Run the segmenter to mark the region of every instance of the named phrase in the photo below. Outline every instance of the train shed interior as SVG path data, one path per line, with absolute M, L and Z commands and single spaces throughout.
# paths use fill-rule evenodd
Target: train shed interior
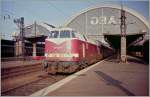
M 105 42 L 106 40 L 108 44 L 109 43 L 111 46 L 112 47 L 116 49 L 120 49 L 120 46 L 121 34 L 116 34 L 104 33 Z M 142 33 L 138 33 L 128 34 L 126 36 L 126 42 L 127 40 L 126 44 L 127 42 L 127 47 L 132 46 L 134 44 L 139 42 L 143 40 L 145 33 L 146 32 L 140 32 Z

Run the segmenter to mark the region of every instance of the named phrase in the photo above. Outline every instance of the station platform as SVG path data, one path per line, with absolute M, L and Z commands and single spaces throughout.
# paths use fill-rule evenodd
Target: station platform
M 32 94 L 31 96 L 45 96 L 43 95 L 50 96 L 148 96 L 149 94 L 149 66 L 150 65 L 146 64 L 139 59 L 129 56 L 128 57 L 128 62 L 126 63 L 121 63 L 116 59 L 114 57 L 110 57 L 84 69 L 74 74 L 73 74 L 66 78 L 56 83 L 37 92 Z

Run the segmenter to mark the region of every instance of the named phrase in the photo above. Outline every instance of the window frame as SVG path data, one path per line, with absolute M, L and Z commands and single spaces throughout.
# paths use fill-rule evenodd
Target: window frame
M 48 37 L 48 38 L 59 38 L 59 30 L 54 30 L 54 31 L 50 31 L 50 33 Z M 58 32 L 57 37 L 53 37 L 55 36 L 52 37 L 52 33 L 53 32 Z M 51 35 L 51 36 L 50 37 L 50 35 Z
M 69 30 L 61 30 L 59 31 L 60 35 L 59 33 L 59 38 L 71 38 L 71 31 Z M 70 33 L 68 35 L 70 36 L 68 37 L 61 37 L 61 33 L 63 33 L 63 32 L 68 33 Z M 62 34 L 62 35 L 63 35 L 64 34 Z M 66 33 L 66 35 L 67 35 L 67 34 Z

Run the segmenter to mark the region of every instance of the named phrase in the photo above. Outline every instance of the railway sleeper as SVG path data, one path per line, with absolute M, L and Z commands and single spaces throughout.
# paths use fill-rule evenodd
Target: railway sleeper
M 27 71 L 31 69 L 40 68 L 41 68 L 41 65 L 37 65 L 35 66 L 28 66 L 20 67 L 12 68 L 8 68 L 4 69 L 6 68 L 2 69 L 2 75 L 5 75 L 17 72 Z

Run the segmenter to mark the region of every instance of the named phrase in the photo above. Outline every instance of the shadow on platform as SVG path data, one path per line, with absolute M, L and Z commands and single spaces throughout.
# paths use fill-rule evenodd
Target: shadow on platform
M 107 85 L 112 85 L 116 87 L 124 92 L 129 96 L 135 96 L 135 94 L 134 94 L 127 89 L 121 85 L 123 83 L 121 82 L 120 81 L 115 79 L 108 75 L 100 71 L 93 71 L 98 75 L 105 81 Z

